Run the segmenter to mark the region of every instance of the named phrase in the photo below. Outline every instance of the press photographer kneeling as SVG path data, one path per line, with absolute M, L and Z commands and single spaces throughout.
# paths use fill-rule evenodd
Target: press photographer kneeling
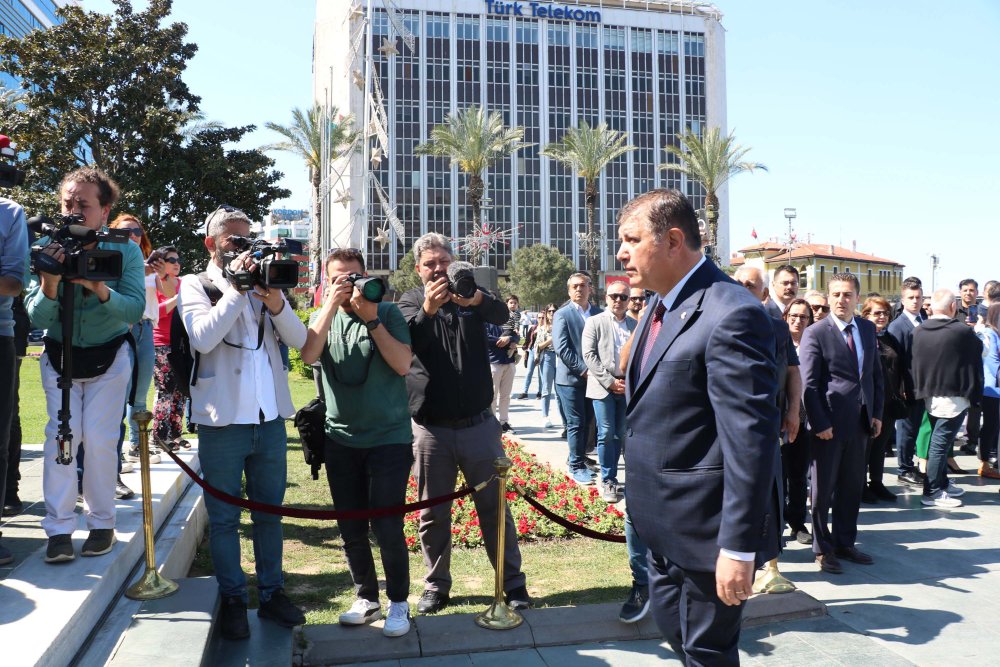
M 332 498 L 337 510 L 356 510 L 403 505 L 412 462 L 412 435 L 405 378 L 412 360 L 408 327 L 396 305 L 382 302 L 385 287 L 379 278 L 366 278 L 363 254 L 357 249 L 335 249 L 327 256 L 326 274 L 331 286 L 318 317 L 309 329 L 306 345 L 301 349 L 304 363 L 321 362 L 323 393 L 326 406 L 324 459 Z M 410 628 L 408 603 L 409 569 L 402 514 L 372 519 L 370 523 L 380 549 L 389 607 L 382 633 L 391 637 L 406 635 Z M 381 618 L 378 580 L 369 540 L 369 520 L 338 520 L 338 524 L 357 597 L 351 609 L 339 617 L 344 625 L 361 625 Z
M 46 513 L 41 525 L 49 539 L 45 561 L 51 564 L 73 560 L 75 556 L 71 538 L 77 522 L 74 512 L 78 487 L 76 467 L 68 464 L 77 456 L 80 442 L 86 442 L 86 469 L 82 482 L 89 536 L 82 547 L 81 556 L 96 556 L 110 552 L 115 542 L 115 487 L 118 469 L 117 440 L 132 364 L 127 338 L 130 324 L 140 321 L 145 304 L 143 257 L 139 247 L 105 229 L 109 214 L 119 195 L 118 185 L 97 168 L 81 168 L 64 177 L 60 190 L 61 212 L 70 219 L 34 221 L 44 237 L 32 247 L 31 262 L 34 272 L 25 303 L 33 327 L 45 329 L 45 351 L 40 364 L 48 418 L 45 430 L 43 484 Z
M 205 273 L 182 278 L 177 309 L 195 354 L 190 383 L 192 422 L 198 425 L 199 455 L 205 482 L 232 496 L 240 496 L 244 473 L 249 500 L 274 505 L 282 504 L 286 485 L 286 432 L 284 420 L 295 415 L 286 374 L 281 358 L 277 336 L 290 347 L 301 348 L 307 338 L 305 327 L 285 300 L 281 288 L 293 286 L 297 276 L 289 276 L 266 256 L 279 250 L 248 242 L 251 222 L 241 210 L 223 205 L 207 217 L 205 247 L 213 256 Z M 242 571 L 239 533 L 241 509 L 206 495 L 205 502 L 209 520 L 210 550 L 221 595 L 220 631 L 227 640 L 248 638 L 246 575 Z M 282 565 L 282 529 L 280 516 L 251 511 L 260 616 L 289 628 L 304 623 L 304 614 L 284 595 Z

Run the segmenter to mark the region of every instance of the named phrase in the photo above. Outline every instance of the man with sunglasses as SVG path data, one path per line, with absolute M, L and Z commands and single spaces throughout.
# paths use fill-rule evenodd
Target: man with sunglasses
M 824 319 L 830 314 L 830 308 L 827 297 L 824 293 L 816 290 L 811 290 L 806 292 L 803 298 L 807 301 L 813 313 L 814 323 Z
M 281 505 L 286 485 L 286 432 L 284 420 L 295 416 L 285 368 L 280 355 L 278 338 L 291 347 L 300 348 L 306 343 L 306 328 L 285 300 L 281 290 L 256 286 L 243 292 L 224 275 L 225 253 L 235 251 L 232 236 L 250 236 L 250 220 L 241 210 L 224 205 L 207 216 L 205 246 L 212 257 L 205 273 L 182 279 L 177 307 L 193 348 L 199 355 L 191 382 L 192 423 L 198 425 L 200 459 L 205 482 L 224 493 L 240 497 L 244 473 L 249 500 L 272 505 Z M 249 636 L 246 577 L 242 569 L 239 535 L 241 509 L 206 495 L 205 501 L 209 520 L 211 555 L 222 598 L 220 629 L 226 639 L 244 639 Z M 285 595 L 282 568 L 282 529 L 279 515 L 251 512 L 259 605 L 258 616 L 288 628 L 305 623 L 304 615 Z M 247 250 L 228 263 L 231 272 L 251 270 L 253 261 Z
M 645 291 L 639 288 L 631 288 L 630 290 L 626 314 L 626 316 L 638 322 L 646 302 L 646 296 Z

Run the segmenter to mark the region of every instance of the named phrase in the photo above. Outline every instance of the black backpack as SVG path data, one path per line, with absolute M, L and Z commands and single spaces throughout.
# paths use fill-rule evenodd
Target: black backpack
M 318 479 L 318 472 L 324 463 L 325 429 L 326 406 L 322 399 L 317 397 L 296 412 L 294 423 L 299 432 L 305 463 L 310 466 L 313 480 Z
M 190 398 L 190 387 L 196 384 L 200 354 L 191 347 L 190 339 L 181 317 L 179 308 L 173 308 L 170 327 L 170 349 L 167 355 L 168 361 L 172 369 L 175 380 L 175 390 Z M 213 307 L 222 298 L 223 294 L 213 283 L 206 272 L 200 272 L 197 276 Z

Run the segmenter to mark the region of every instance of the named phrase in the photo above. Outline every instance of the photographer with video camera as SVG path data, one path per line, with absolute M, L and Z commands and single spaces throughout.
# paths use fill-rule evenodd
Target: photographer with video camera
M 326 410 L 324 459 L 332 499 L 336 510 L 362 510 L 403 505 L 412 461 L 412 435 L 405 378 L 412 362 L 409 330 L 396 304 L 382 302 L 386 287 L 380 278 L 366 278 L 363 253 L 356 249 L 335 249 L 327 256 L 326 271 L 331 287 L 317 318 L 310 328 L 301 359 L 308 365 L 319 359 Z M 382 614 L 377 576 L 369 539 L 369 523 L 380 548 L 389 605 L 382 633 L 390 638 L 404 635 L 410 630 L 408 554 L 402 513 L 368 520 L 337 520 L 357 598 L 350 610 L 339 617 L 342 625 L 363 625 L 379 619 Z
M 15 352 L 13 301 L 22 293 L 25 277 L 25 258 L 28 253 L 27 230 L 22 206 L 9 199 L 0 196 L 0 498 L 6 498 L 7 469 L 10 463 L 8 454 L 11 424 L 16 404 L 16 373 L 20 366 Z M 10 165 L 3 165 L 6 169 L 0 173 L 0 187 L 12 187 L 23 173 Z M 5 565 L 13 561 L 13 557 L 0 541 L 0 565 Z M 9 146 L 9 139 L 3 136 L 7 143 L 1 147 L 3 158 L 14 157 L 14 151 Z
M 43 485 L 46 513 L 41 524 L 49 539 L 45 557 L 47 563 L 69 562 L 75 558 L 71 537 L 76 526 L 77 470 L 69 465 L 82 442 L 86 442 L 86 468 L 82 483 L 89 533 L 80 555 L 97 556 L 110 552 L 115 542 L 115 495 L 119 456 L 117 450 L 122 412 L 132 373 L 132 360 L 128 341 L 130 325 L 140 320 L 145 304 L 143 256 L 138 245 L 128 242 L 128 233 L 105 228 L 110 211 L 120 197 L 117 184 L 99 169 L 85 166 L 66 175 L 60 187 L 61 225 L 46 219 L 32 221 L 44 236 L 31 247 L 32 278 L 25 303 L 33 327 L 45 329 L 45 350 L 40 363 L 48 416 L 45 431 Z
M 495 476 L 494 460 L 503 455 L 500 424 L 489 410 L 494 392 L 484 324 L 504 325 L 510 316 L 505 304 L 476 286 L 471 264 L 452 262 L 452 250 L 446 236 L 428 232 L 414 243 L 415 268 L 424 286 L 407 291 L 400 299 L 400 309 L 409 326 L 414 357 L 407 379 L 410 412 L 413 422 L 415 473 L 420 500 L 451 493 L 454 489 L 459 469 L 471 487 Z M 451 503 L 442 503 L 421 511 L 419 533 L 426 568 L 425 589 L 416 608 L 421 613 L 434 613 L 446 607 L 450 599 Z M 530 607 L 514 523 L 507 509 L 503 581 L 508 604 L 517 610 Z M 489 559 L 496 566 L 498 495 L 495 481 L 473 495 Z
M 286 485 L 286 420 L 294 415 L 286 368 L 282 364 L 277 338 L 298 349 L 306 343 L 306 329 L 284 298 L 281 289 L 288 286 L 276 278 L 298 279 L 270 271 L 274 265 L 262 256 L 276 250 L 248 240 L 251 220 L 241 210 L 223 205 L 207 216 L 205 246 L 212 258 L 205 273 L 182 278 L 177 308 L 194 352 L 194 368 L 189 380 L 192 409 L 191 422 L 198 425 L 200 461 L 205 482 L 224 493 L 240 497 L 244 473 L 249 500 L 274 505 L 282 504 Z M 247 613 L 247 579 L 241 567 L 240 538 L 240 508 L 206 495 L 210 551 L 222 599 L 220 627 L 223 638 L 244 639 L 250 635 Z M 285 596 L 282 568 L 282 527 L 279 515 L 251 511 L 259 606 L 258 616 L 290 628 L 304 623 L 304 614 Z

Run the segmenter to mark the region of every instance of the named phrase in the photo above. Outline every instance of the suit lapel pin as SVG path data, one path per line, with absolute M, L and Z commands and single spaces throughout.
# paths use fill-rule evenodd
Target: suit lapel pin
M 687 312 L 685 311 L 683 311 L 680 316 L 680 319 L 683 320 L 686 318 Z

